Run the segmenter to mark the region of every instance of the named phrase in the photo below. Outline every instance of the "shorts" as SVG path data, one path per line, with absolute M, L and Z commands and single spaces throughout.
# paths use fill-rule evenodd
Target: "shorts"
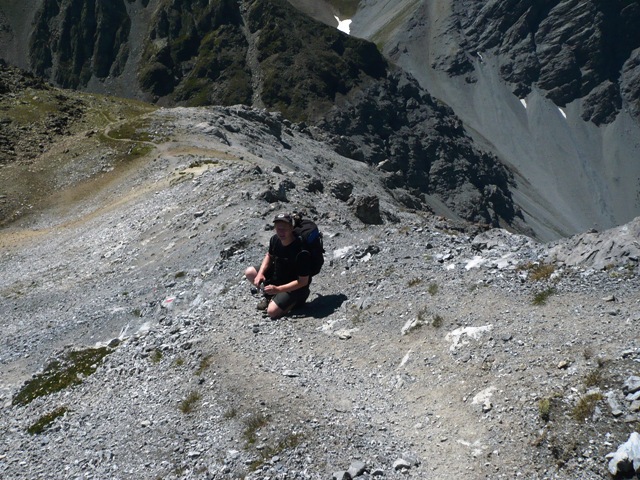
M 302 306 L 306 301 L 310 294 L 309 286 L 311 282 L 311 277 L 307 286 L 291 292 L 285 292 L 279 293 L 272 297 L 271 298 L 281 310 L 287 311 L 298 306 Z M 259 266 L 253 265 L 254 269 L 258 272 Z M 268 278 L 264 284 L 269 284 L 271 283 Z
M 310 289 L 308 287 L 304 287 L 290 292 L 282 292 L 275 295 L 272 299 L 281 310 L 287 311 L 298 306 L 302 306 L 308 298 L 310 293 Z

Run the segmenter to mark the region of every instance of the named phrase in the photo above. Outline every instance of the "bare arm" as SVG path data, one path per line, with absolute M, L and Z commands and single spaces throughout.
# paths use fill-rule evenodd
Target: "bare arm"
M 305 276 L 303 277 L 298 277 L 298 279 L 283 285 L 277 286 L 273 285 L 269 285 L 265 287 L 265 293 L 270 295 L 274 295 L 278 293 L 295 291 L 300 288 L 306 287 L 309 283 L 309 276 Z
M 262 262 L 258 272 L 254 280 L 254 285 L 259 286 L 261 282 L 265 281 L 265 273 L 269 266 L 271 262 L 271 258 L 268 252 L 267 252 Z

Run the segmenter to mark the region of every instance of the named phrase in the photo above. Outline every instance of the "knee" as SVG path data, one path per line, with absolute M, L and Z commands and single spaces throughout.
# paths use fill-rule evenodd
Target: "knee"
M 247 268 L 244 273 L 246 278 L 250 280 L 252 280 L 257 276 L 257 272 L 253 266 L 251 266 Z
M 267 313 L 271 319 L 275 319 L 279 318 L 282 314 L 283 312 L 281 308 L 272 300 L 269 304 L 267 308 Z

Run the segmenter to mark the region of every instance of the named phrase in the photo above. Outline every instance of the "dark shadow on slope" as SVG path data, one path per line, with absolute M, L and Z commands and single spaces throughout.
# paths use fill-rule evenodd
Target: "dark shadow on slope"
M 348 297 L 344 294 L 335 294 L 325 295 L 317 294 L 316 298 L 308 302 L 304 306 L 295 309 L 292 313 L 291 317 L 299 317 L 326 318 L 338 310 Z

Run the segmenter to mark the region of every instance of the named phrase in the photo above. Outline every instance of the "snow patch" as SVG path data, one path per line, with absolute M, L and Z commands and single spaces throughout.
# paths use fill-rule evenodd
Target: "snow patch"
M 338 22 L 338 30 L 342 31 L 345 33 L 350 34 L 350 25 L 352 21 L 351 19 L 340 20 L 339 17 L 335 16 L 334 17 Z
M 558 109 L 562 116 L 563 116 L 566 120 L 567 116 L 565 112 L 562 108 L 558 107 Z
M 522 98 L 523 99 L 520 99 L 521 104 L 523 105 L 526 110 L 527 106 L 527 102 L 526 99 Z

